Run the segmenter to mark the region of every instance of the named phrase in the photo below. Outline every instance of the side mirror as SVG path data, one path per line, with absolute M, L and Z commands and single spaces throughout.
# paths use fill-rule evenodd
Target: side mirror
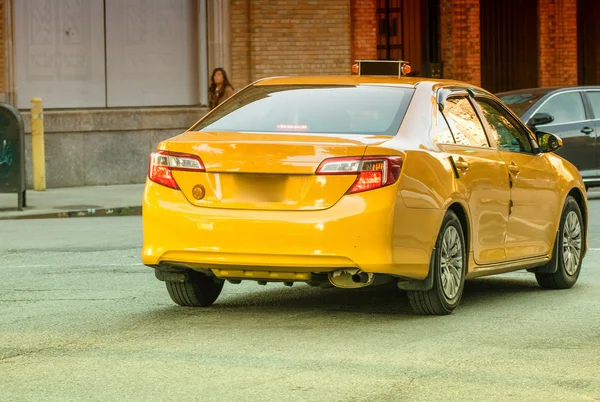
M 536 134 L 538 142 L 541 152 L 546 153 L 553 152 L 562 147 L 563 143 L 562 139 L 555 135 L 551 133 L 538 131 Z
M 528 123 L 529 126 L 534 127 L 540 125 L 548 124 L 554 121 L 554 117 L 551 115 L 547 113 L 536 113 L 535 115 L 531 117 Z

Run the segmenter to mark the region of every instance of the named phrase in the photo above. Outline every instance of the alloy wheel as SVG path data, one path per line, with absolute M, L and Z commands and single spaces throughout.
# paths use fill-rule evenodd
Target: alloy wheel
M 573 276 L 577 271 L 580 263 L 582 244 L 582 234 L 580 221 L 575 211 L 570 211 L 565 220 L 565 225 L 563 231 L 563 259 L 565 266 L 565 270 L 568 275 Z
M 442 287 L 445 297 L 449 300 L 453 300 L 458 294 L 460 290 L 463 272 L 463 263 L 462 243 L 458 232 L 454 226 L 448 226 L 443 236 L 440 259 L 441 275 Z

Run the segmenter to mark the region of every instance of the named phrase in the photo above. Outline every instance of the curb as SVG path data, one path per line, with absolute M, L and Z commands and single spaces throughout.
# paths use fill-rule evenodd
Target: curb
M 128 206 L 126 207 L 104 208 L 68 211 L 66 212 L 60 211 L 35 214 L 19 215 L 0 217 L 0 220 L 13 220 L 36 219 L 47 219 L 66 218 L 89 217 L 125 216 L 142 216 L 142 206 Z

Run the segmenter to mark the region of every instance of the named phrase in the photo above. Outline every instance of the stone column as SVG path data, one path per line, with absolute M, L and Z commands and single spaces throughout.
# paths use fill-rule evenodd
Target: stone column
M 2 24 L 0 24 L 1 34 L 1 52 L 2 61 L 0 65 L 0 73 L 2 76 L 2 86 L 0 96 L 0 101 L 8 103 L 16 106 L 13 60 L 14 62 L 13 39 L 13 0 L 2 0 L 0 3 L 0 18 L 2 18 Z
M 198 36 L 198 67 L 199 81 L 198 79 L 199 87 L 199 101 L 201 105 L 208 105 L 208 89 L 209 85 L 208 56 L 208 51 L 207 4 L 207 0 L 197 0 L 198 13 L 197 14 Z
M 230 8 L 230 0 L 212 0 L 207 2 L 208 6 L 207 20 L 208 26 L 208 73 L 210 74 L 214 68 L 221 67 L 225 69 L 228 74 L 231 74 L 231 44 L 230 33 L 231 29 L 230 24 L 231 17 Z

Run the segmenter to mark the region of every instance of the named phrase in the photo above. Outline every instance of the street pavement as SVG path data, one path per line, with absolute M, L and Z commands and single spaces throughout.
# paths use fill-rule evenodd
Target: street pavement
M 412 314 L 405 294 L 390 285 L 357 290 L 319 289 L 300 284 L 288 289 L 281 285 L 227 284 L 218 302 L 209 309 L 180 308 L 170 301 L 163 283 L 155 279 L 152 271 L 140 264 L 141 218 L 121 217 L 1 221 L 0 231 L 0 401 L 161 401 L 250 401 L 259 400 L 346 401 L 429 400 L 600 401 L 600 193 L 590 194 L 590 249 L 577 286 L 564 292 L 539 289 L 532 274 L 521 272 L 468 281 L 461 306 L 451 317 L 423 317 Z

